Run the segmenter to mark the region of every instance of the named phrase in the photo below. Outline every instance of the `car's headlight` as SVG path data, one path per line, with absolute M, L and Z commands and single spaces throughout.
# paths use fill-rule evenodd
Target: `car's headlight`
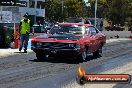
M 80 49 L 80 44 L 76 44 L 76 49 Z
M 42 43 L 41 42 L 37 42 L 37 46 L 42 46 Z
M 74 44 L 70 44 L 67 46 L 71 47 L 74 47 Z
M 36 42 L 33 42 L 32 40 L 31 45 L 32 46 L 36 46 Z

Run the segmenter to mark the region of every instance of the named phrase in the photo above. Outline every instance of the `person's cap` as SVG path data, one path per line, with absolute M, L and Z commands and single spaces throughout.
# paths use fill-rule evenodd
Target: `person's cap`
M 26 14 L 22 17 L 28 17 L 28 14 Z

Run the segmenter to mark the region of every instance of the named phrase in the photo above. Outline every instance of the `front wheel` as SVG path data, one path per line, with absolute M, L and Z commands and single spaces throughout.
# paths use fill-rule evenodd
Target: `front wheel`
M 37 60 L 40 61 L 45 60 L 43 59 L 47 57 L 46 56 L 42 54 L 36 53 Z
M 82 62 L 86 61 L 86 60 L 88 56 L 88 50 L 87 52 L 86 47 L 81 54 L 80 53 L 79 57 L 76 58 L 78 58 L 80 62 Z

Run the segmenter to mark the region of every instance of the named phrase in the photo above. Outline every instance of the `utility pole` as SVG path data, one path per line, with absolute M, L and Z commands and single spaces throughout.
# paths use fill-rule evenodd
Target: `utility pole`
M 96 28 L 96 22 L 97 24 L 96 20 L 97 16 L 96 18 L 97 10 L 97 0 L 95 2 L 95 24 L 94 22 Z
M 64 23 L 64 16 L 63 18 L 64 14 L 64 1 L 62 0 L 62 20 Z
M 2 6 L 0 6 L 0 14 L 1 18 L 0 21 L 2 24 Z

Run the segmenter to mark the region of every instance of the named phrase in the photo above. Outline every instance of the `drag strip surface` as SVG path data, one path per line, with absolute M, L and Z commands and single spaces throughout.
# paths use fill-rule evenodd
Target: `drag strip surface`
M 75 81 L 75 78 L 76 70 L 79 65 L 78 63 L 75 63 L 75 60 L 70 59 L 72 58 L 59 58 L 57 59 L 53 58 L 49 58 L 45 61 L 41 62 L 39 62 L 36 60 L 35 53 L 31 52 L 27 54 L 21 53 L 19 53 L 13 56 L 0 58 L 0 87 L 3 88 L 45 88 L 56 88 L 61 87 L 66 84 L 71 83 L 69 82 Z M 120 60 L 117 58 L 122 58 L 122 56 L 126 57 L 126 62 L 131 62 L 132 59 L 130 57 L 132 56 L 130 52 L 132 52 L 132 41 L 130 40 L 124 40 L 126 41 L 121 41 L 113 42 L 106 44 L 104 48 L 103 49 L 103 56 L 99 58 L 95 58 L 91 56 L 88 56 L 92 59 L 86 62 L 82 63 L 79 63 L 84 67 L 85 67 L 88 72 L 93 73 L 99 73 L 105 70 L 107 71 L 108 70 L 115 68 L 116 66 L 115 64 L 110 66 L 104 65 L 108 67 L 107 68 L 105 67 L 100 70 L 99 66 L 100 67 L 102 66 L 106 63 L 112 63 L 114 60 L 118 62 L 118 59 L 122 64 L 122 60 Z M 128 57 L 128 61 L 127 59 Z

